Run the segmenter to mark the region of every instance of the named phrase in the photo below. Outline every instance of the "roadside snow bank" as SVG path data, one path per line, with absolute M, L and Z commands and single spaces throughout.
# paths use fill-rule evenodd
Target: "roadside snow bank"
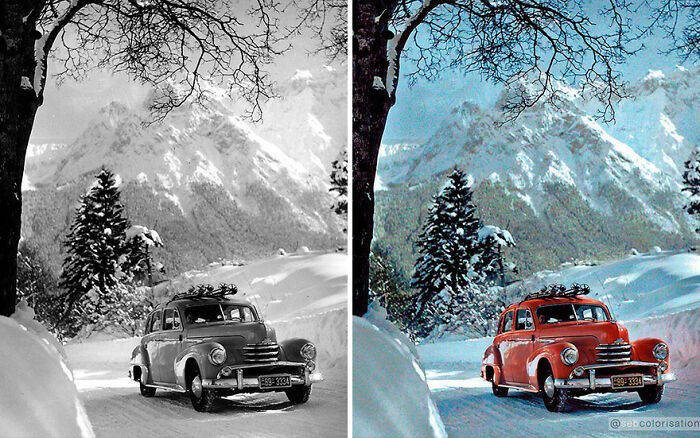
M 700 362 L 700 309 L 694 309 L 658 317 L 646 318 L 641 320 L 624 322 L 625 326 L 628 330 L 631 340 L 646 337 L 654 337 L 664 340 L 669 345 L 671 369 L 677 374 L 697 373 Z
M 320 372 L 326 371 L 339 365 L 347 366 L 347 309 L 339 309 L 318 314 L 281 321 L 270 321 L 270 325 L 276 330 L 278 340 L 281 341 L 288 338 L 299 337 L 305 338 L 313 342 L 317 348 L 317 365 Z
M 10 318 L 0 316 L 0 349 L 3 361 L 0 371 L 0 421 L 3 436 L 16 437 L 94 437 L 93 430 L 84 408 L 78 397 L 72 374 L 65 361 L 65 354 L 55 338 L 34 320 L 28 318 L 34 312 L 24 304 L 18 307 L 18 312 Z
M 365 318 L 353 317 L 353 324 L 353 430 L 353 435 L 357 437 L 446 437 L 445 429 L 426 382 L 425 374 L 419 361 L 415 345 L 392 324 L 386 320 L 386 311 L 373 303 Z
M 418 351 L 421 359 L 424 364 L 428 363 L 432 364 L 481 363 L 485 351 L 492 343 L 494 337 L 487 337 L 456 341 L 429 343 L 418 345 Z

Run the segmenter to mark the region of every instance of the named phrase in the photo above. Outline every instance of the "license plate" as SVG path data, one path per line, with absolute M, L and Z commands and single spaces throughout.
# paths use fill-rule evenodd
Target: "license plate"
M 260 388 L 280 388 L 291 387 L 291 377 L 288 375 L 283 375 L 279 376 L 259 376 L 259 382 Z
M 628 375 L 624 376 L 611 376 L 611 384 L 612 388 L 640 388 L 644 386 L 643 381 L 643 375 Z

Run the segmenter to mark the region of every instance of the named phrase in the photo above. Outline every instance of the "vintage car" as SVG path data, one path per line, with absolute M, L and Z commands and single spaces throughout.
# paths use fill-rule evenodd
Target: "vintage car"
M 262 320 L 256 308 L 246 300 L 235 298 L 236 286 L 221 285 L 216 289 L 208 285 L 201 285 L 174 297 L 166 303 L 157 307 L 147 318 L 145 334 L 132 354 L 129 373 L 131 378 L 139 383 L 142 396 L 153 397 L 157 388 L 188 393 L 196 411 L 212 411 L 217 397 L 246 392 L 284 391 L 292 403 L 304 403 L 309 399 L 312 383 L 322 379 L 316 371 L 316 347 L 307 339 L 293 338 L 277 343 L 275 330 Z
M 481 374 L 484 379 L 491 382 L 494 395 L 504 398 L 510 388 L 541 394 L 548 410 L 558 412 L 566 411 L 568 398 L 592 393 L 636 391 L 644 403 L 656 403 L 661 400 L 665 383 L 676 379 L 670 371 L 668 345 L 658 338 L 642 338 L 630 343 L 627 329 L 613 319 L 608 308 L 602 302 L 585 296 L 590 292 L 589 286 L 576 284 L 569 288 L 559 285 L 548 286 L 505 309 L 500 316 L 497 334 L 483 356 Z

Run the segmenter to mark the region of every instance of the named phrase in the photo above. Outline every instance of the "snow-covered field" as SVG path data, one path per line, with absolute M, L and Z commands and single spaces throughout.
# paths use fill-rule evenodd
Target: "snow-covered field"
M 292 406 L 284 393 L 246 394 L 223 398 L 214 413 L 199 413 L 193 409 L 186 395 L 159 390 L 152 399 L 139 395 L 138 384 L 129 380 L 127 374 L 131 350 L 138 344 L 139 338 L 97 340 L 67 345 L 66 351 L 74 372 L 76 385 L 97 437 L 132 437 L 174 435 L 186 437 L 205 436 L 269 437 L 347 436 L 347 274 L 348 258 L 346 254 L 303 252 L 241 266 L 217 266 L 204 271 L 188 273 L 173 283 L 183 291 L 189 284 L 206 282 L 215 284 L 225 282 L 238 284 L 241 294 L 258 306 L 264 318 L 276 328 L 279 340 L 294 336 L 304 336 L 315 342 L 319 351 L 318 368 L 325 380 L 314 385 L 309 403 Z
M 671 366 L 679 380 L 668 385 L 662 400 L 658 405 L 643 405 L 636 393 L 588 395 L 572 401 L 573 409 L 567 413 L 554 413 L 547 411 L 538 395 L 512 390 L 507 398 L 496 398 L 492 393 L 490 385 L 479 377 L 480 364 L 483 352 L 491 342 L 491 338 L 485 338 L 420 345 L 418 351 L 428 379 L 428 383 L 450 437 L 472 436 L 476 430 L 483 436 L 501 436 L 515 432 L 519 436 L 612 436 L 625 435 L 609 428 L 610 418 L 700 416 L 699 394 L 700 390 L 700 255 L 656 252 L 626 258 L 598 266 L 576 267 L 553 273 L 540 274 L 529 280 L 528 285 L 537 288 L 542 283 L 563 283 L 584 282 L 590 284 L 593 296 L 610 303 L 614 314 L 628 328 L 631 339 L 649 336 L 660 337 L 668 342 L 671 354 Z M 672 432 L 655 432 L 660 436 L 668 436 Z

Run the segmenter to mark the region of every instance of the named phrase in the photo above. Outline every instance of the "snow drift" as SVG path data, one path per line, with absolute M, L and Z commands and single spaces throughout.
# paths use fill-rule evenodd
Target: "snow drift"
M 447 437 L 444 426 L 427 386 L 425 374 L 422 368 L 414 344 L 392 324 L 386 320 L 386 311 L 374 303 L 364 318 L 353 317 L 353 404 L 353 435 L 359 437 L 387 437 L 391 436 L 410 437 Z
M 3 436 L 16 437 L 94 437 L 93 430 L 84 408 L 78 397 L 72 374 L 65 360 L 65 353 L 55 338 L 34 319 L 34 311 L 21 302 L 17 311 L 11 318 L 0 316 L 0 346 L 3 362 L 0 373 L 0 421 Z

